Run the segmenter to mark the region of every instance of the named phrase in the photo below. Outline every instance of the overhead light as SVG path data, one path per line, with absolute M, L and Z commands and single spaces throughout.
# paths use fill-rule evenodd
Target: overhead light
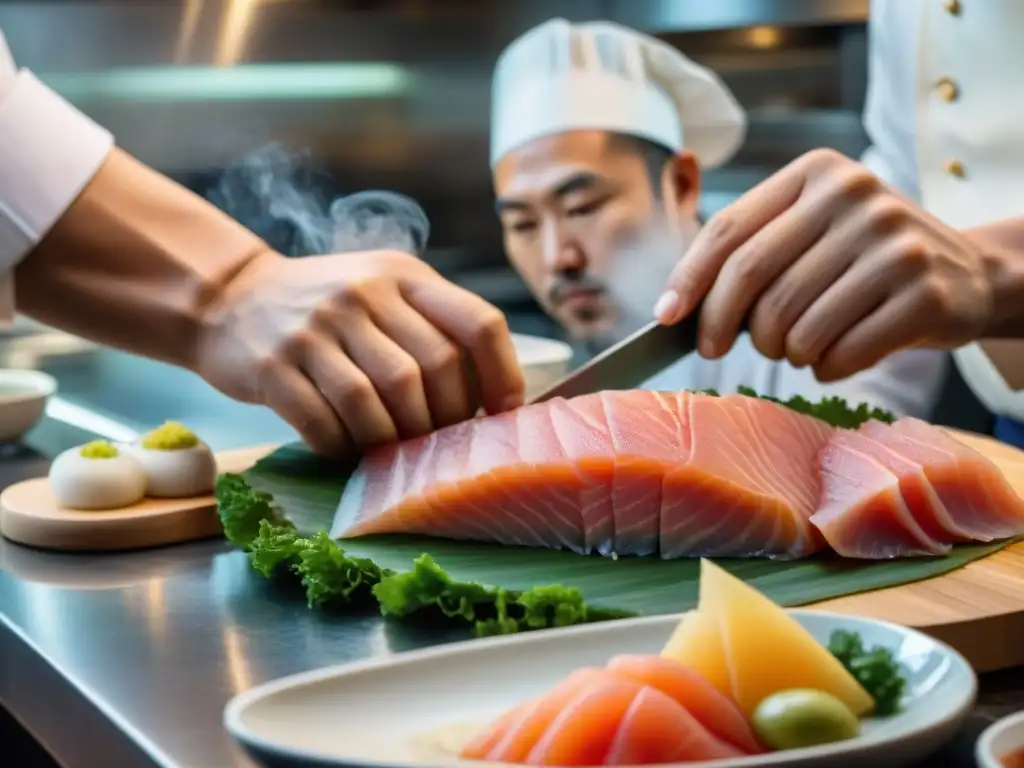
M 412 74 L 403 67 L 389 63 L 347 63 L 273 64 L 252 64 L 224 67 L 187 67 L 183 66 L 108 70 L 91 73 L 62 73 L 40 74 L 40 79 L 71 101 L 100 99 L 143 101 L 226 101 L 344 99 L 392 97 L 407 92 L 412 82 Z
M 749 44 L 753 47 L 761 49 L 768 49 L 778 47 L 783 40 L 782 30 L 776 27 L 761 26 L 752 28 L 747 31 L 747 39 Z

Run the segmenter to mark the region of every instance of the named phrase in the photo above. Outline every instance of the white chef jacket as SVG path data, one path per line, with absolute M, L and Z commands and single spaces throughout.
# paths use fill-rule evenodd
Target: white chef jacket
M 17 69 L 0 29 L 0 324 L 9 324 L 14 314 L 13 268 L 27 255 L 67 209 L 100 168 L 113 146 L 112 136 L 39 81 L 30 71 Z
M 876 173 L 950 225 L 964 229 L 1024 214 L 1024 87 L 1019 80 L 1024 68 L 1024 2 L 1017 0 L 872 0 L 869 21 L 869 85 L 864 124 L 874 144 L 862 160 Z M 976 343 L 953 352 L 962 376 L 980 399 L 993 413 L 1024 421 L 1024 392 L 1011 389 Z

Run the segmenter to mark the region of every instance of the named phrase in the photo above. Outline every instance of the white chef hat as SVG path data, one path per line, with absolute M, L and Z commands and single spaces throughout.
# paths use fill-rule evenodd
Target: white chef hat
M 611 22 L 593 22 L 574 25 L 564 19 L 553 19 L 526 32 L 508 46 L 498 59 L 492 82 L 491 168 L 509 151 L 537 138 L 567 131 L 591 129 L 611 131 L 646 139 L 679 153 L 684 147 L 694 153 L 705 169 L 725 163 L 740 147 L 746 132 L 746 114 L 720 78 L 663 41 Z

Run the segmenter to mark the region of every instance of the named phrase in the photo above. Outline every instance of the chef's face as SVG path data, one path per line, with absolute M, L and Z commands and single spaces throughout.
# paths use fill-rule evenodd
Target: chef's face
M 651 319 L 652 307 L 671 270 L 698 229 L 697 215 L 700 175 L 696 161 L 689 151 L 676 155 L 641 141 L 601 131 L 573 131 L 536 140 L 506 154 L 494 171 L 494 185 L 507 255 L 545 310 L 577 338 L 598 349 L 624 337 Z

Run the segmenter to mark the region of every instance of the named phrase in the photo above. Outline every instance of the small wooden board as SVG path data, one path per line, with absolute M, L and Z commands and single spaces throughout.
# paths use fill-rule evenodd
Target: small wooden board
M 190 541 L 221 535 L 222 531 L 213 495 L 180 499 L 146 499 L 132 506 L 110 511 L 75 511 L 60 507 L 51 492 L 47 477 L 22 482 L 8 487 L 0 495 L 0 534 L 17 543 L 38 548 L 80 551 L 112 551 L 138 549 Z M 272 445 L 221 452 L 216 456 L 219 472 L 238 472 L 250 468 L 255 461 L 273 450 Z
M 812 606 L 817 609 L 884 620 L 917 629 L 947 643 L 964 655 L 980 673 L 1024 665 L 1024 543 L 1019 543 L 944 575 L 909 584 L 825 601 Z M 1014 489 L 1024 498 L 1024 451 L 985 436 L 949 429 L 956 438 L 976 449 L 998 465 Z

